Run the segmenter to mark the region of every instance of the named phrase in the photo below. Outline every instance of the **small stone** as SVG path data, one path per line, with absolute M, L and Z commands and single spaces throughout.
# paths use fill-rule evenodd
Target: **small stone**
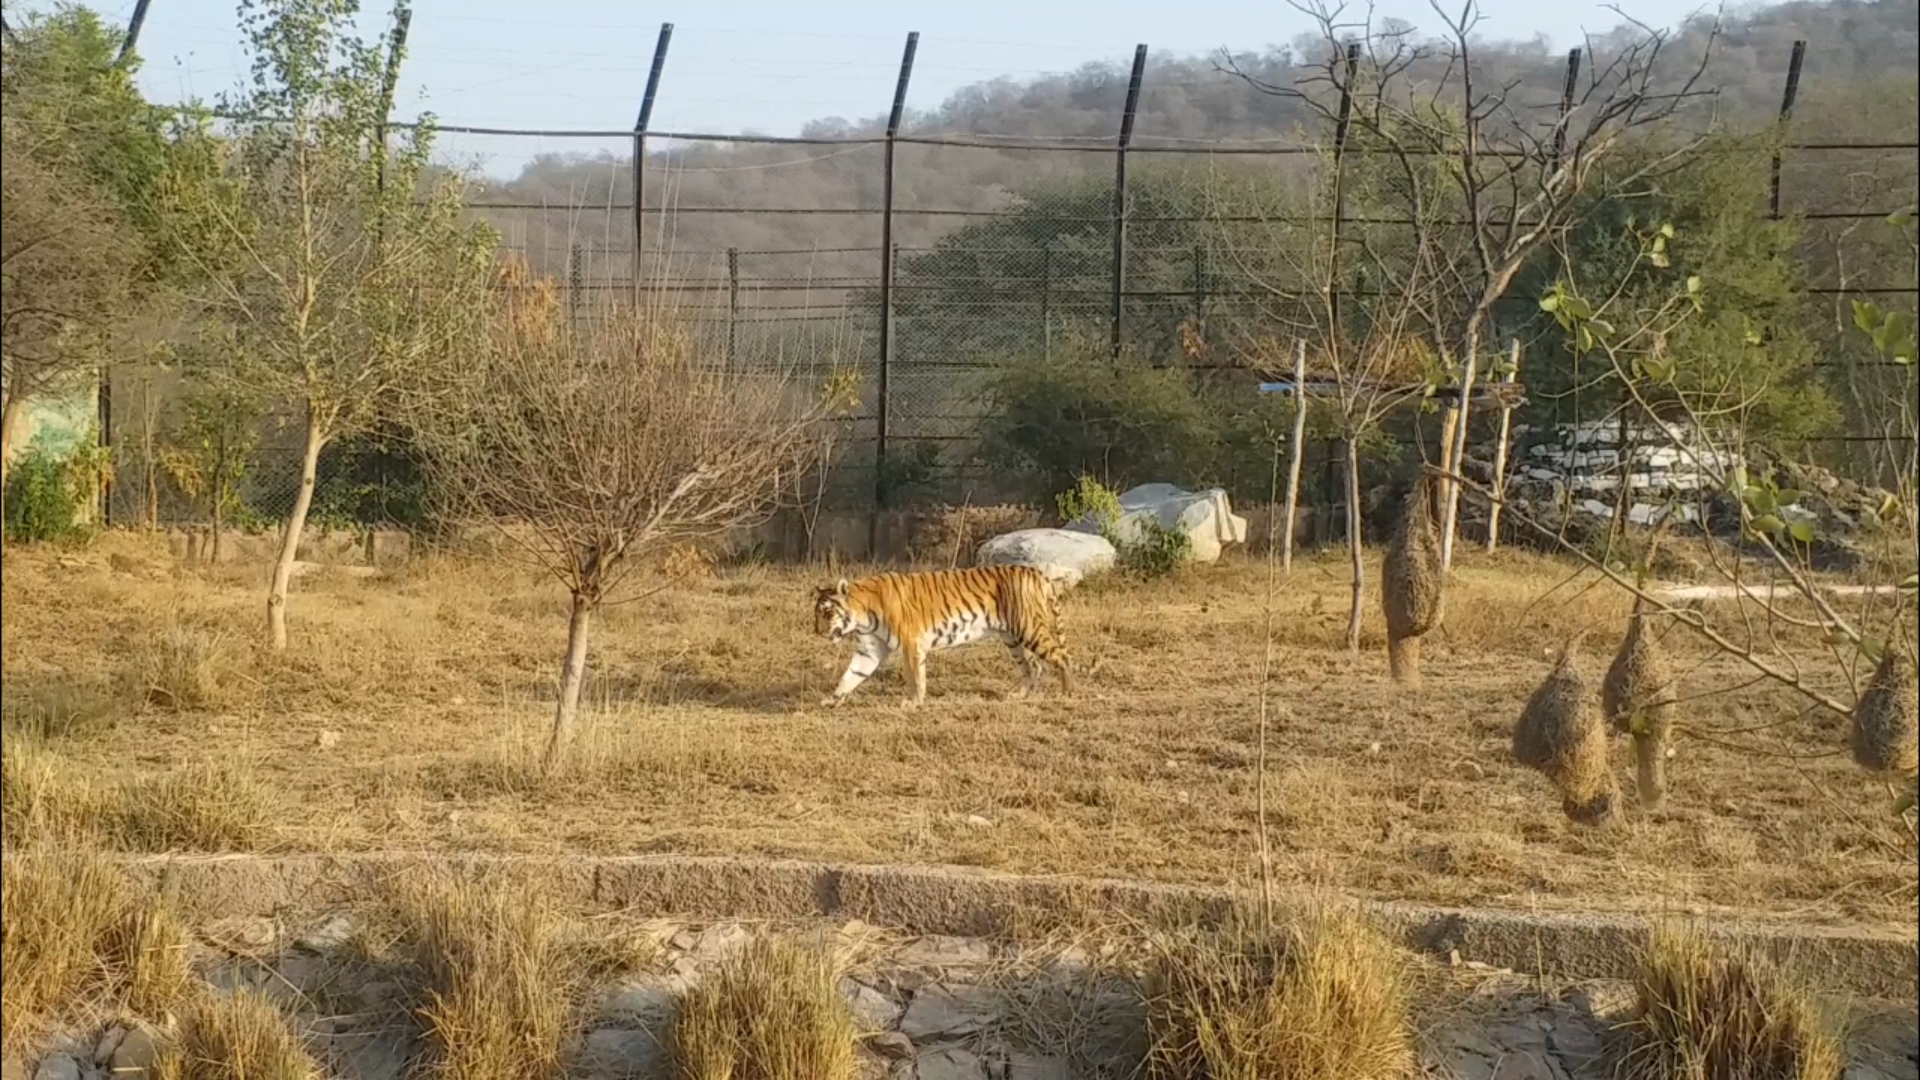
M 916 1052 L 916 1048 L 909 1037 L 897 1031 L 888 1031 L 873 1035 L 866 1039 L 866 1046 L 879 1056 L 891 1060 L 900 1061 L 912 1058 Z
M 849 978 L 842 978 L 839 983 L 839 990 L 848 1003 L 855 1020 L 864 1031 L 884 1031 L 891 1028 L 898 1020 L 904 1010 L 897 1001 L 873 987 Z
M 55 1053 L 48 1056 L 41 1061 L 33 1074 L 34 1080 L 80 1080 L 82 1074 L 80 1064 L 68 1055 Z
M 920 1056 L 916 1062 L 918 1080 L 982 1080 L 985 1074 L 981 1059 L 972 1052 L 957 1048 L 942 1048 Z
M 733 923 L 726 923 L 710 927 L 700 933 L 697 942 L 690 951 L 697 958 L 703 961 L 718 960 L 730 954 L 751 940 L 753 934 L 746 927 Z
M 92 1060 L 95 1065 L 104 1066 L 110 1062 L 113 1054 L 127 1033 L 127 1029 L 120 1025 L 111 1025 L 103 1032 L 94 1049 Z
M 322 953 L 337 950 L 351 940 L 356 928 L 354 920 L 346 914 L 335 914 L 319 925 L 301 936 L 296 942 L 296 946 L 309 952 Z
M 158 1064 L 165 1044 L 164 1037 L 149 1025 L 141 1024 L 130 1029 L 111 1054 L 109 1076 L 130 1080 L 149 1076 Z
M 991 820 L 978 814 L 970 815 L 965 819 L 965 823 L 969 828 L 976 829 L 991 829 L 994 824 Z
M 610 991 L 602 1001 L 600 1015 L 607 1020 L 627 1024 L 642 1024 L 671 1014 L 675 997 L 672 990 L 661 982 L 635 981 L 617 987 Z
M 916 1041 L 933 1041 L 958 1038 L 974 1034 L 983 1029 L 996 1013 L 995 1002 L 988 991 L 972 986 L 949 987 L 939 984 L 932 984 L 916 993 L 899 1021 L 899 1031 Z
M 240 954 L 258 954 L 270 950 L 278 937 L 277 927 L 272 919 L 255 917 L 234 917 L 213 920 L 204 926 L 204 933 L 208 941 L 228 952 Z
M 631 1077 L 650 1077 L 658 1074 L 665 1064 L 665 1054 L 659 1040 L 647 1031 L 608 1028 L 592 1031 L 586 1036 L 581 1056 L 583 1066 L 595 1073 L 612 1076 Z
M 992 948 L 986 943 L 975 939 L 937 935 L 928 935 L 915 940 L 899 952 L 894 959 L 902 967 L 942 970 L 985 966 L 993 960 Z
M 316 745 L 321 749 L 332 749 L 339 745 L 341 738 L 340 732 L 328 729 L 319 731 L 316 740 Z

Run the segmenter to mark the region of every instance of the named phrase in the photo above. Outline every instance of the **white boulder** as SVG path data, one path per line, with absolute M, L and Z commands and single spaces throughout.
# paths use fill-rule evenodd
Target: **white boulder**
M 1232 513 L 1225 490 L 1216 488 L 1198 492 L 1188 491 L 1171 484 L 1158 483 L 1141 485 L 1119 494 L 1121 514 L 1113 529 L 1124 543 L 1136 543 L 1143 539 L 1145 521 L 1156 521 L 1163 529 L 1182 531 L 1191 539 L 1191 560 L 1211 563 L 1218 559 L 1226 544 L 1246 542 L 1247 520 Z M 1099 533 L 1098 523 L 1084 517 L 1068 525 L 1067 529 L 1081 533 Z
M 1062 591 L 1071 589 L 1088 576 L 1112 569 L 1118 559 L 1116 549 L 1105 537 L 1087 532 L 1050 528 L 1035 528 L 1011 532 L 985 540 L 976 551 L 976 565 L 1027 565 L 1036 567 Z

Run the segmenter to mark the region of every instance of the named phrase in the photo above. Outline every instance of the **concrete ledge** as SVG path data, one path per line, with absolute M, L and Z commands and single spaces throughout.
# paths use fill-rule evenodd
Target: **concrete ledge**
M 559 901 L 591 911 L 738 919 L 852 918 L 911 934 L 998 936 L 1051 929 L 1214 923 L 1251 897 L 1228 890 L 1061 877 L 1025 877 L 972 870 L 690 856 L 568 857 L 431 853 L 324 855 L 138 856 L 123 861 L 135 878 L 173 895 L 195 919 L 297 915 L 352 905 L 375 897 L 396 875 L 424 870 L 465 875 L 502 875 L 541 882 Z M 1360 905 L 1383 931 L 1418 952 L 1475 961 L 1560 981 L 1629 978 L 1650 924 L 1645 919 L 1594 915 L 1551 915 L 1372 903 Z M 1915 1001 L 1920 963 L 1915 933 L 1779 927 L 1700 919 L 1703 931 L 1734 944 L 1759 950 L 1812 985 L 1829 992 L 1899 1002 Z M 1307 893 L 1281 896 L 1282 905 L 1308 901 Z M 6 867 L 31 856 L 8 853 Z

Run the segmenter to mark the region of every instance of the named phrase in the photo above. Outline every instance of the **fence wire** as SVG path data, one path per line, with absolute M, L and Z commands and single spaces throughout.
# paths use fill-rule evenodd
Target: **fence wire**
M 697 327 L 710 353 L 743 370 L 772 366 L 820 379 L 839 369 L 858 372 L 864 395 L 848 419 L 823 503 L 841 510 L 934 503 L 981 505 L 1033 496 L 981 447 L 983 426 L 995 421 L 994 381 L 1009 370 L 1119 347 L 1153 365 L 1217 368 L 1251 396 L 1254 380 L 1222 359 L 1229 346 L 1288 328 L 1275 292 L 1303 291 L 1304 237 L 1326 234 L 1332 216 L 1309 196 L 1323 187 L 1329 148 L 1297 143 L 1235 146 L 1146 141 L 1132 151 L 1127 191 L 1117 188 L 1114 145 L 1081 136 L 1050 142 L 969 136 L 903 137 L 893 145 L 892 208 L 886 203 L 888 146 L 879 138 L 765 140 L 649 135 L 639 189 L 618 132 L 547 133 L 446 129 L 479 157 L 488 141 L 546 147 L 518 177 L 475 184 L 470 212 L 499 231 L 502 251 L 558 285 L 571 318 L 589 319 L 611 301 L 669 305 Z M 1911 452 L 1887 440 L 1880 407 L 1906 384 L 1868 353 L 1852 323 L 1852 300 L 1912 312 L 1920 287 L 1911 250 L 1883 218 L 1914 200 L 1919 143 L 1910 138 L 1863 148 L 1821 144 L 1786 151 L 1779 173 L 1780 214 L 1800 221 L 1807 299 L 1832 316 L 1817 345 L 1843 409 L 1840 433 L 1807 440 L 1804 455 L 1869 480 Z M 116 522 L 174 524 L 204 519 L 168 451 L 181 430 L 177 390 L 167 374 L 127 365 L 113 370 L 111 442 L 118 472 L 109 513 Z M 343 439 L 322 458 L 319 517 L 363 526 L 405 521 L 419 510 L 419 473 L 401 438 Z M 288 513 L 298 483 L 297 428 L 276 422 L 261 433 L 257 457 L 239 481 L 236 524 L 273 522 Z M 1342 218 L 1345 244 L 1390 253 L 1414 244 L 1412 227 L 1357 212 Z M 1310 495 L 1332 505 L 1335 456 L 1317 445 L 1306 459 Z M 1269 475 L 1235 465 L 1221 476 L 1237 501 L 1264 502 Z M 1513 296 L 1494 315 L 1502 341 L 1539 316 L 1533 299 Z M 1554 398 L 1541 423 L 1576 420 L 1587 407 L 1576 394 Z M 1292 195 L 1284 212 L 1259 200 Z M 1528 353 L 1558 346 L 1525 338 Z M 599 149 L 568 154 L 570 141 Z

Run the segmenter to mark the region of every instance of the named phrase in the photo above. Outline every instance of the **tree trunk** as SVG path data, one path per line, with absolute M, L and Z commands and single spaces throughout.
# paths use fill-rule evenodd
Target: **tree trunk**
M 317 464 L 327 434 L 309 402 L 299 488 L 284 528 L 282 544 L 271 580 L 268 602 L 270 644 L 274 651 L 283 651 L 287 647 L 286 602 L 298 549 L 317 483 Z
M 11 455 L 15 436 L 19 428 L 19 422 L 24 414 L 25 395 L 16 392 L 8 395 L 4 405 L 4 411 L 0 415 L 0 521 L 4 521 L 5 503 L 5 488 L 10 477 Z
M 1476 381 L 1480 334 L 1477 326 L 1470 328 L 1466 340 L 1466 349 L 1460 385 L 1460 394 L 1449 444 L 1444 450 L 1443 464 L 1450 473 L 1462 474 L 1469 424 L 1470 398 Z M 1440 541 L 1442 573 L 1450 571 L 1455 538 L 1459 501 L 1460 485 L 1451 478 L 1443 481 L 1443 502 Z
M 1512 433 L 1512 408 L 1503 406 L 1500 411 L 1499 433 L 1493 470 L 1493 491 L 1497 498 L 1489 507 L 1485 550 L 1491 553 L 1497 549 L 1502 503 L 1506 495 L 1506 480 Z M 1517 382 L 1521 351 L 1517 337 L 1511 343 L 1509 369 L 1503 377 L 1504 383 L 1511 385 Z
M 1295 414 L 1293 418 L 1281 542 L 1282 571 L 1291 572 L 1299 492 L 1304 453 L 1304 440 L 1307 403 L 1305 393 L 1306 344 L 1302 341 L 1296 344 L 1294 372 L 1294 392 Z
M 1365 577 L 1357 436 L 1349 435 L 1345 441 L 1346 459 L 1346 521 L 1351 572 L 1351 602 L 1345 642 L 1350 652 L 1359 653 L 1363 610 Z
M 587 597 L 577 592 L 573 595 L 568 630 L 568 643 L 562 670 L 554 723 L 543 764 L 550 773 L 559 766 L 574 738 L 577 728 L 580 696 L 585 679 L 589 631 L 593 605 Z

